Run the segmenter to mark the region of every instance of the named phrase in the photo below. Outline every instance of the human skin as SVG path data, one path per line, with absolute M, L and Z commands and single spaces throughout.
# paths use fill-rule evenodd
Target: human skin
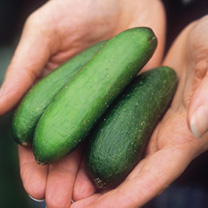
M 185 28 L 177 38 L 171 47 L 164 60 L 163 65 L 169 66 L 175 69 L 179 82 L 177 90 L 171 105 L 164 117 L 155 130 L 150 140 L 144 157 L 129 175 L 124 182 L 114 189 L 103 193 L 95 193 L 96 190 L 88 178 L 85 172 L 84 166 L 81 166 L 80 170 L 77 175 L 73 193 L 73 198 L 76 202 L 72 204 L 71 208 L 104 208 L 108 207 L 119 208 L 136 208 L 141 207 L 150 200 L 158 195 L 168 187 L 174 180 L 180 176 L 193 159 L 200 155 L 208 149 L 208 135 L 207 131 L 208 123 L 208 98 L 207 94 L 208 84 L 208 76 L 207 72 L 208 66 L 208 44 L 207 40 L 208 28 L 208 16 L 206 16 L 192 23 Z
M 146 26 L 152 28 L 158 39 L 158 46 L 154 55 L 144 68 L 143 70 L 160 65 L 163 53 L 165 38 L 165 15 L 163 6 L 159 0 L 107 0 L 103 1 L 95 0 L 77 0 L 76 3 L 72 0 L 50 0 L 39 9 L 29 16 L 25 24 L 21 37 L 10 64 L 7 70 L 4 81 L 1 87 L 0 98 L 0 115 L 2 115 L 15 108 L 15 107 L 30 87 L 39 79 L 64 62 L 91 45 L 99 41 L 111 38 L 118 33 L 129 28 L 141 26 Z M 69 207 L 72 198 L 74 183 L 81 161 L 81 153 L 78 149 L 68 156 L 56 163 L 48 166 L 41 166 L 36 163 L 33 156 L 32 149 L 24 147 L 18 146 L 19 151 L 20 171 L 24 187 L 28 194 L 36 199 L 45 199 L 47 204 L 48 208 L 61 208 Z

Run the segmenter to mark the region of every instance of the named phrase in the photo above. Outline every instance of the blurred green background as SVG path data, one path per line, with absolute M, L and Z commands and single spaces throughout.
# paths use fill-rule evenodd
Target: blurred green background
M 13 141 L 11 133 L 11 121 L 13 112 L 12 112 L 0 117 L 0 208 L 34 208 L 45 207 L 44 203 L 37 203 L 30 199 L 23 188 L 19 173 L 17 146 L 15 142 Z M 2 82 L 8 65 L 12 57 L 22 30 L 24 22 L 29 14 L 47 1 L 43 0 L 0 0 L 0 85 Z M 200 202 L 207 205 L 208 201 L 206 196 L 208 193 L 207 188 L 208 181 L 207 176 L 208 172 L 207 167 L 207 152 L 205 154 L 193 162 L 184 174 L 166 191 L 159 197 L 149 203 L 146 207 L 152 207 L 167 208 L 175 207 L 180 208 L 184 207 L 191 208 L 180 198 L 183 193 L 188 193 L 187 202 L 188 204 L 191 198 L 190 194 L 198 197 L 197 206 L 192 206 L 195 208 L 201 207 Z M 169 47 L 176 36 L 184 26 L 191 21 L 200 17 L 203 15 L 208 13 L 208 0 L 196 0 L 184 1 L 176 0 L 172 1 L 164 0 L 165 6 L 167 10 L 168 24 L 166 52 Z M 179 203 L 178 205 L 168 204 L 172 200 Z

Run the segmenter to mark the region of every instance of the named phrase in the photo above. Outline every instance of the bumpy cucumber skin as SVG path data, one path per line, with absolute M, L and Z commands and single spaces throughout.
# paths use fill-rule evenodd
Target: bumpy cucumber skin
M 175 93 L 177 85 L 177 77 L 175 72 L 171 68 L 165 67 L 159 67 L 143 73 L 134 80 L 106 113 L 99 124 L 89 136 L 90 140 L 86 155 L 86 165 L 89 176 L 94 182 L 97 187 L 101 189 L 115 186 L 125 179 L 125 178 L 140 160 L 147 143 L 154 129 L 167 109 Z
M 83 141 L 87 134 L 111 103 L 118 95 L 136 75 L 139 71 L 147 62 L 154 52 L 157 44 L 157 40 L 153 32 L 150 28 L 132 28 L 121 33 L 109 40 L 105 45 L 85 66 L 59 94 L 49 106 L 40 119 L 36 128 L 33 143 L 33 151 L 36 161 L 41 164 L 45 164 L 52 163 L 60 159 L 70 153 Z
M 51 73 L 45 77 L 39 82 L 30 89 L 21 102 L 15 112 L 12 124 L 13 135 L 16 142 L 23 146 L 31 146 L 34 132 L 35 128 L 40 117 L 45 110 L 49 104 L 57 94 L 76 74 L 95 54 L 98 50 L 102 48 L 107 41 L 102 42 L 98 43 L 80 53 L 59 67 Z

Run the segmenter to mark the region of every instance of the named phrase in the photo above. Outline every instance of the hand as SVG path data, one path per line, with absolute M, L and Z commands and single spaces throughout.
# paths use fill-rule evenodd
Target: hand
M 156 128 L 151 138 L 144 158 L 135 168 L 121 185 L 114 189 L 104 193 L 95 194 L 95 188 L 87 177 L 83 165 L 78 173 L 73 193 L 73 198 L 76 202 L 70 207 L 75 208 L 104 208 L 108 207 L 119 208 L 136 208 L 140 207 L 159 194 L 182 173 L 191 162 L 195 158 L 204 152 L 208 149 L 208 111 L 208 97 L 207 93 L 208 85 L 208 77 L 207 73 L 208 65 L 208 45 L 207 41 L 208 27 L 208 16 L 194 22 L 185 28 L 176 40 L 169 51 L 163 63 L 165 65 L 172 67 L 176 70 L 179 79 L 179 83 L 177 91 L 170 108 L 167 112 L 162 120 Z M 196 137 L 202 137 L 198 140 Z
M 165 17 L 163 7 L 159 0 L 134 0 L 130 1 L 122 0 L 107 0 L 103 1 L 95 0 L 80 0 L 76 1 L 70 0 L 54 0 L 48 2 L 30 16 L 26 22 L 21 38 L 16 50 L 13 58 L 7 70 L 4 82 L 1 88 L 0 101 L 0 116 L 12 109 L 20 100 L 26 91 L 35 83 L 37 79 L 46 74 L 82 50 L 99 41 L 110 38 L 120 32 L 126 29 L 137 26 L 147 26 L 152 28 L 158 39 L 158 47 L 153 57 L 145 68 L 150 68 L 159 65 L 163 55 L 165 28 Z M 79 151 L 77 151 L 55 164 L 48 166 L 40 166 L 36 164 L 32 153 L 32 149 L 28 148 L 19 147 L 20 170 L 23 183 L 25 189 L 33 198 L 40 199 L 46 198 L 48 208 L 59 207 L 68 207 L 70 203 L 75 177 L 77 173 L 81 158 Z

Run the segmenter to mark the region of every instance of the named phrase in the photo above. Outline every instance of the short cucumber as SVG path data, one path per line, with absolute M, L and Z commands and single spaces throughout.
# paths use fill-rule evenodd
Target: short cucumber
M 135 76 L 139 71 L 147 62 L 154 52 L 157 44 L 157 40 L 153 32 L 150 28 L 142 27 L 132 28 L 122 32 L 108 41 L 104 46 L 83 68 L 61 92 L 56 97 L 41 117 L 37 125 L 34 136 L 33 145 L 33 150 L 36 161 L 41 164 L 53 163 L 63 157 L 70 153 L 83 141 L 87 134 L 111 103 Z
M 91 59 L 100 48 L 102 48 L 106 41 L 98 43 L 80 53 L 59 67 L 36 84 L 30 89 L 21 102 L 15 112 L 12 124 L 14 138 L 20 145 L 25 146 L 31 146 L 33 137 L 34 130 L 40 117 L 48 105 L 58 92 L 65 86 L 67 82 L 71 80 L 76 73 Z
M 118 185 L 130 172 L 140 160 L 150 137 L 154 129 L 167 109 L 174 95 L 177 85 L 177 77 L 175 72 L 173 69 L 166 67 L 160 67 L 142 73 L 133 81 L 119 97 L 105 114 L 89 136 L 89 143 L 86 154 L 86 166 L 89 176 L 98 188 L 107 188 Z

